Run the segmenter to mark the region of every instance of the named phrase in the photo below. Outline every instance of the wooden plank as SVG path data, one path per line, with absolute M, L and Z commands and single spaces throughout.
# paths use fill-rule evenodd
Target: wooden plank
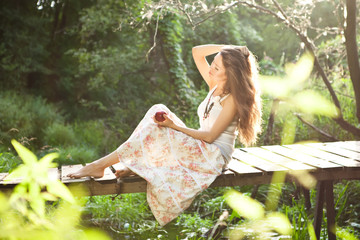
M 239 149 L 235 149 L 235 150 L 232 156 L 242 162 L 261 170 L 265 173 L 268 172 L 280 171 L 284 171 L 288 170 L 288 169 L 282 166 L 265 160 L 261 158 L 255 156 Z
M 0 176 L 0 184 L 3 185 L 15 185 L 21 183 L 21 182 L 23 179 L 23 177 L 19 177 L 11 180 L 9 181 L 4 180 L 5 177 L 9 175 L 8 173 L 1 173 Z M 51 180 L 58 179 L 59 179 L 60 176 L 59 175 L 58 168 L 49 168 L 48 171 L 49 177 Z
M 325 143 L 308 143 L 304 145 L 306 145 L 323 150 L 345 157 L 356 160 L 360 160 L 360 153 L 345 149 L 339 147 L 333 144 L 334 145 L 332 145 Z
M 1 184 L 3 179 L 9 174 L 7 173 L 0 173 L 0 184 Z
M 215 187 L 236 186 L 257 185 L 263 184 L 267 184 L 271 183 L 272 178 L 272 174 L 270 173 L 271 174 L 263 175 L 253 174 L 245 176 L 243 175 L 232 175 L 234 176 L 223 175 L 219 176 L 209 187 L 211 188 Z
M 327 145 L 331 145 L 335 144 L 336 146 L 350 150 L 357 152 L 359 152 L 360 154 L 360 142 L 352 141 L 347 141 L 345 142 L 341 142 L 327 143 Z
M 228 168 L 238 174 L 258 173 L 262 174 L 263 172 L 244 163 L 239 161 L 240 160 L 232 159 L 227 166 Z
M 264 149 L 262 148 L 255 147 L 253 148 L 244 148 L 241 150 L 248 152 L 249 152 L 257 156 L 265 159 L 276 164 L 283 166 L 289 169 L 290 170 L 298 171 L 299 170 L 313 170 L 317 169 L 313 167 L 291 159 L 284 157 L 280 155 Z
M 327 161 L 321 160 L 323 159 L 313 157 L 305 154 L 299 151 L 293 150 L 282 146 L 276 145 L 272 146 L 264 146 L 262 147 L 268 150 L 279 154 L 286 157 L 291 158 L 298 161 L 312 166 L 315 167 L 323 169 L 325 168 L 329 169 L 342 167 L 342 165 L 336 164 Z
M 331 153 L 327 152 L 323 150 L 300 144 L 294 144 L 292 145 L 283 145 L 286 147 L 291 149 L 295 149 L 309 155 L 320 158 L 327 161 L 342 165 L 345 167 L 360 167 L 360 162 L 357 161 L 349 158 L 344 157 Z

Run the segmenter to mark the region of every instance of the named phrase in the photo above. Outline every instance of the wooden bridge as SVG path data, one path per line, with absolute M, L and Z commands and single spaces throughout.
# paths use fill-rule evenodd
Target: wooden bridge
M 316 180 L 317 191 L 314 218 L 314 226 L 316 235 L 319 240 L 320 234 L 324 202 L 326 207 L 329 240 L 336 239 L 335 233 L 331 230 L 335 225 L 335 216 L 333 190 L 333 182 L 345 179 L 360 179 L 360 141 L 347 141 L 345 142 L 317 143 L 298 144 L 279 146 L 266 146 L 250 148 L 244 148 L 236 149 L 226 171 L 216 179 L 210 187 L 237 186 L 267 184 L 271 183 L 274 173 L 281 172 L 286 172 L 286 181 L 293 181 L 301 185 L 307 184 L 313 180 Z M 71 179 L 65 176 L 69 173 L 73 172 L 82 167 L 81 165 L 72 165 L 59 168 L 49 169 L 49 174 L 54 178 L 60 179 L 64 184 L 78 183 L 85 184 L 88 188 L 91 195 L 103 195 L 142 192 L 146 191 L 146 181 L 139 177 L 131 177 L 125 178 L 120 181 L 116 179 L 110 169 L 106 169 L 104 177 L 99 179 L 84 178 L 80 179 Z M 0 190 L 12 188 L 22 180 L 17 179 L 6 184 L 2 181 L 7 175 L 7 173 L 0 173 Z M 308 197 L 309 191 L 305 189 L 304 193 L 307 200 L 307 205 L 311 204 Z

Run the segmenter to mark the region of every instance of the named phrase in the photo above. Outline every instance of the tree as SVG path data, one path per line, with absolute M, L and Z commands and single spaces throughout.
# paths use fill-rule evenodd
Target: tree
M 233 1 L 229 3 L 226 1 L 218 2 L 218 5 L 214 5 L 210 8 L 202 1 L 189 2 L 173 1 L 160 1 L 160 3 L 175 8 L 186 16 L 190 24 L 195 28 L 206 21 L 224 12 L 229 11 L 237 6 L 243 6 L 271 16 L 291 30 L 297 35 L 306 48 L 314 57 L 314 65 L 317 72 L 320 76 L 328 90 L 335 105 L 339 110 L 339 114 L 332 119 L 340 126 L 340 127 L 358 137 L 360 136 L 360 129 L 344 119 L 340 102 L 331 84 L 329 77 L 326 73 L 319 57 L 315 40 L 319 41 L 319 37 L 318 33 L 324 34 L 325 36 L 329 33 L 336 35 L 344 36 L 346 40 L 345 42 L 349 71 L 353 86 L 356 98 L 357 119 L 360 121 L 360 69 L 356 38 L 356 14 L 357 10 L 356 5 L 356 1 L 351 0 L 347 0 L 345 6 L 342 1 L 336 2 L 334 11 L 340 11 L 342 10 L 346 12 L 346 18 L 339 18 L 340 23 L 338 28 L 330 26 L 320 27 L 316 27 L 311 20 L 314 8 L 322 4 L 332 4 L 321 1 L 313 1 L 313 3 L 287 1 L 283 1 L 282 5 L 275 0 L 269 1 Z M 313 31 L 313 38 L 310 36 Z

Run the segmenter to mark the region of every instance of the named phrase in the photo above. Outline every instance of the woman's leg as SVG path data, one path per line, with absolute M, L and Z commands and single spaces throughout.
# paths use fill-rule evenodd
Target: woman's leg
M 89 176 L 97 178 L 99 178 L 103 177 L 105 168 L 106 168 L 119 162 L 118 155 L 116 151 L 114 151 L 106 156 L 99 159 L 93 162 L 82 168 L 78 171 L 74 173 L 69 174 L 68 177 L 75 178 L 79 178 Z M 115 175 L 118 177 L 125 177 L 130 175 L 133 174 L 132 171 L 125 167 L 125 168 L 116 171 Z
M 157 111 L 164 111 L 170 114 L 174 121 L 179 125 L 185 125 L 163 104 L 158 104 L 151 107 L 140 122 L 128 140 L 115 151 L 108 155 L 95 161 L 76 172 L 68 175 L 70 177 L 75 178 L 79 178 L 87 176 L 90 176 L 98 178 L 103 177 L 105 168 L 115 164 L 119 162 L 119 160 L 126 166 L 131 165 L 131 162 L 141 160 L 140 166 L 145 160 L 142 155 L 143 148 L 150 148 L 150 140 L 154 140 L 153 144 L 155 144 L 153 147 L 157 149 L 163 146 L 163 142 L 167 143 L 167 137 L 160 144 L 156 144 L 155 140 L 158 136 L 160 129 L 163 129 L 162 133 L 165 137 L 165 128 L 158 127 L 154 122 L 151 117 L 154 116 Z M 127 167 L 116 171 L 115 175 L 118 177 L 123 177 L 135 174 L 128 168 Z M 157 155 L 155 156 L 149 156 L 151 160 L 153 158 L 156 160 Z

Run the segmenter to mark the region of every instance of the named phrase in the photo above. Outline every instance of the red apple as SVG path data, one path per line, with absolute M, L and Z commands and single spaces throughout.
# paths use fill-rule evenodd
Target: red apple
M 155 118 L 158 122 L 162 122 L 166 120 L 165 119 L 163 115 L 167 113 L 163 111 L 158 111 L 160 112 L 156 112 L 155 117 Z

